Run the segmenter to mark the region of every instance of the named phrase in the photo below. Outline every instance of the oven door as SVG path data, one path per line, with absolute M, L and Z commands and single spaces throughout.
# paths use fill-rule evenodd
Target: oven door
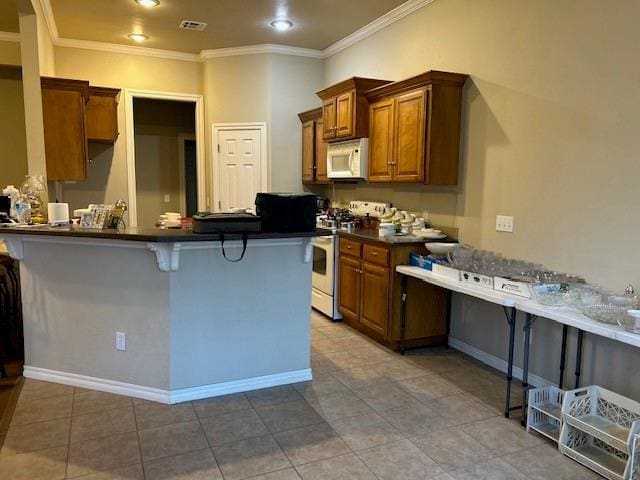
M 332 151 L 330 146 L 329 148 L 327 161 L 328 171 L 328 178 L 354 178 L 358 173 L 353 171 L 353 150 L 348 148 L 340 147 Z
M 313 248 L 312 275 L 312 286 L 328 295 L 333 296 L 334 292 L 334 240 L 333 236 L 326 236 L 324 237 L 316 237 L 312 240 Z

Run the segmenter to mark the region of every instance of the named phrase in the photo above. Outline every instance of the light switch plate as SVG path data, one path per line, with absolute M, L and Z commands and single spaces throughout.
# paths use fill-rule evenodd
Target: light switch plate
M 126 351 L 126 333 L 122 332 L 116 332 L 116 344 L 115 346 L 116 350 L 122 351 Z
M 514 217 L 512 216 L 496 215 L 496 231 L 506 232 L 513 233 L 514 229 Z
M 170 196 L 169 194 L 165 194 L 164 197 L 164 202 L 166 203 L 170 203 Z

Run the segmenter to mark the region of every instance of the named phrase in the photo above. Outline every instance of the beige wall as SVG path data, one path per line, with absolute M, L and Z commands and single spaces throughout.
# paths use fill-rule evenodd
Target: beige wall
M 0 64 L 9 65 L 21 65 L 20 43 L 18 42 L 0 41 Z
M 2 111 L 0 115 L 0 190 L 10 183 L 19 188 L 27 172 L 27 157 L 25 123 L 25 118 L 22 87 L 22 80 L 14 78 L 4 78 L 0 69 L 0 103 Z
M 433 68 L 470 74 L 464 90 L 462 150 L 462 180 L 458 194 L 406 192 L 404 188 L 388 194 L 402 208 L 435 211 L 451 215 L 452 205 L 462 241 L 516 257 L 544 263 L 553 268 L 578 273 L 599 284 L 620 290 L 630 282 L 640 289 L 640 225 L 638 215 L 640 124 L 637 111 L 640 71 L 636 46 L 640 44 L 640 34 L 635 21 L 640 15 L 640 3 L 634 0 L 618 1 L 615 6 L 594 0 L 539 0 L 535 2 L 504 0 L 439 0 L 326 60 L 326 85 L 354 75 L 398 80 Z M 640 362 L 640 351 L 588 336 L 585 346 L 584 383 L 597 383 L 640 399 L 640 373 L 630 367 Z M 501 358 L 506 356 L 506 325 L 499 309 L 458 297 L 454 303 L 452 336 Z M 533 371 L 553 381 L 557 378 L 560 328 L 541 318 L 535 326 Z M 515 215 L 515 234 L 495 233 L 496 214 Z M 357 188 L 362 198 L 383 196 L 380 188 Z M 517 359 L 521 359 L 521 339 L 517 339 Z M 570 341 L 570 359 L 575 347 Z
M 471 77 L 465 86 L 462 149 L 463 180 L 456 198 L 456 223 L 463 241 L 510 255 L 546 263 L 554 268 L 576 272 L 611 287 L 621 288 L 630 282 L 640 286 L 640 251 L 637 247 L 640 233 L 636 209 L 640 171 L 637 167 L 640 132 L 635 99 L 639 98 L 640 63 L 634 45 L 640 44 L 640 34 L 633 19 L 640 15 L 640 3 L 631 0 L 620 2 L 616 9 L 595 0 L 584 0 L 577 9 L 575 2 L 548 0 L 533 2 L 502 0 L 439 0 L 327 60 L 326 79 L 327 85 L 355 74 L 396 80 L 431 69 L 468 73 Z M 450 199 L 433 202 L 434 194 L 426 193 L 418 200 L 410 194 L 399 193 L 392 195 L 404 209 L 420 201 L 422 209 L 452 208 Z M 503 234 L 494 232 L 496 214 L 515 215 L 515 234 Z M 612 249 L 625 254 L 611 255 Z
M 232 57 L 224 57 L 209 59 L 205 62 L 204 77 L 207 117 L 207 150 L 211 155 L 211 123 L 237 123 L 266 122 L 268 139 L 270 164 L 269 181 L 270 189 L 278 191 L 298 191 L 302 190 L 300 155 L 301 149 L 300 124 L 296 114 L 301 111 L 319 106 L 319 100 L 313 93 L 322 87 L 324 60 L 275 54 L 258 54 Z M 207 178 L 210 183 L 211 175 L 210 170 Z
M 202 94 L 202 64 L 198 63 L 141 56 L 62 47 L 56 47 L 56 73 L 58 77 L 81 79 L 90 81 L 92 85 L 175 93 Z M 73 208 L 80 208 L 90 203 L 112 202 L 128 198 L 125 126 L 125 110 L 124 99 L 121 95 L 118 111 L 118 124 L 120 135 L 113 147 L 90 146 L 90 156 L 92 160 L 88 169 L 89 181 L 73 184 L 65 184 L 63 188 L 65 201 L 69 202 Z

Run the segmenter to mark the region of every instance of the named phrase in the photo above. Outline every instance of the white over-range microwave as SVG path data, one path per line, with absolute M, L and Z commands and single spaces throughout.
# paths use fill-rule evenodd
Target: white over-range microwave
M 336 143 L 330 143 L 327 147 L 327 170 L 329 178 L 338 179 L 366 179 L 368 172 L 368 138 L 361 138 L 359 139 Z

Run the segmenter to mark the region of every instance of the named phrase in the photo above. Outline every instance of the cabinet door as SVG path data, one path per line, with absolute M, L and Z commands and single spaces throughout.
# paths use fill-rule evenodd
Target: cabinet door
M 66 88 L 55 89 L 43 85 L 42 92 L 43 119 L 47 176 L 48 181 L 83 181 L 87 179 L 87 143 L 85 129 L 85 105 L 87 97 L 83 91 Z
M 345 318 L 353 323 L 357 323 L 360 317 L 361 287 L 362 278 L 361 269 L 361 261 L 340 255 L 339 262 L 339 309 Z
M 320 119 L 315 122 L 315 170 L 315 178 L 316 182 L 328 182 L 327 169 L 327 144 L 323 139 L 323 120 Z
M 394 181 L 399 182 L 423 182 L 424 178 L 426 117 L 425 99 L 427 94 L 424 89 L 397 97 L 395 108 L 395 169 Z
M 352 137 L 354 134 L 354 92 L 349 92 L 338 96 L 336 101 L 337 115 L 337 127 L 336 136 L 339 138 Z
M 118 136 L 117 111 L 117 96 L 120 90 L 97 87 L 90 87 L 89 92 L 89 100 L 86 106 L 86 127 L 87 139 L 90 141 L 106 143 L 114 143 Z
M 315 143 L 315 128 L 314 121 L 310 120 L 302 124 L 302 182 L 314 182 L 314 165 Z
M 336 123 L 337 119 L 336 114 L 336 99 L 335 97 L 328 100 L 324 101 L 323 106 L 322 118 L 323 124 L 323 134 L 322 138 L 326 140 L 330 140 L 336 138 L 336 132 L 337 128 Z
M 390 269 L 375 265 L 365 262 L 362 268 L 362 286 L 361 323 L 382 335 L 387 336 L 387 332 L 389 309 L 389 281 Z
M 369 108 L 369 118 L 370 122 L 369 131 L 369 182 L 390 182 L 392 179 L 393 169 L 394 127 L 394 99 L 386 99 L 371 104 Z

